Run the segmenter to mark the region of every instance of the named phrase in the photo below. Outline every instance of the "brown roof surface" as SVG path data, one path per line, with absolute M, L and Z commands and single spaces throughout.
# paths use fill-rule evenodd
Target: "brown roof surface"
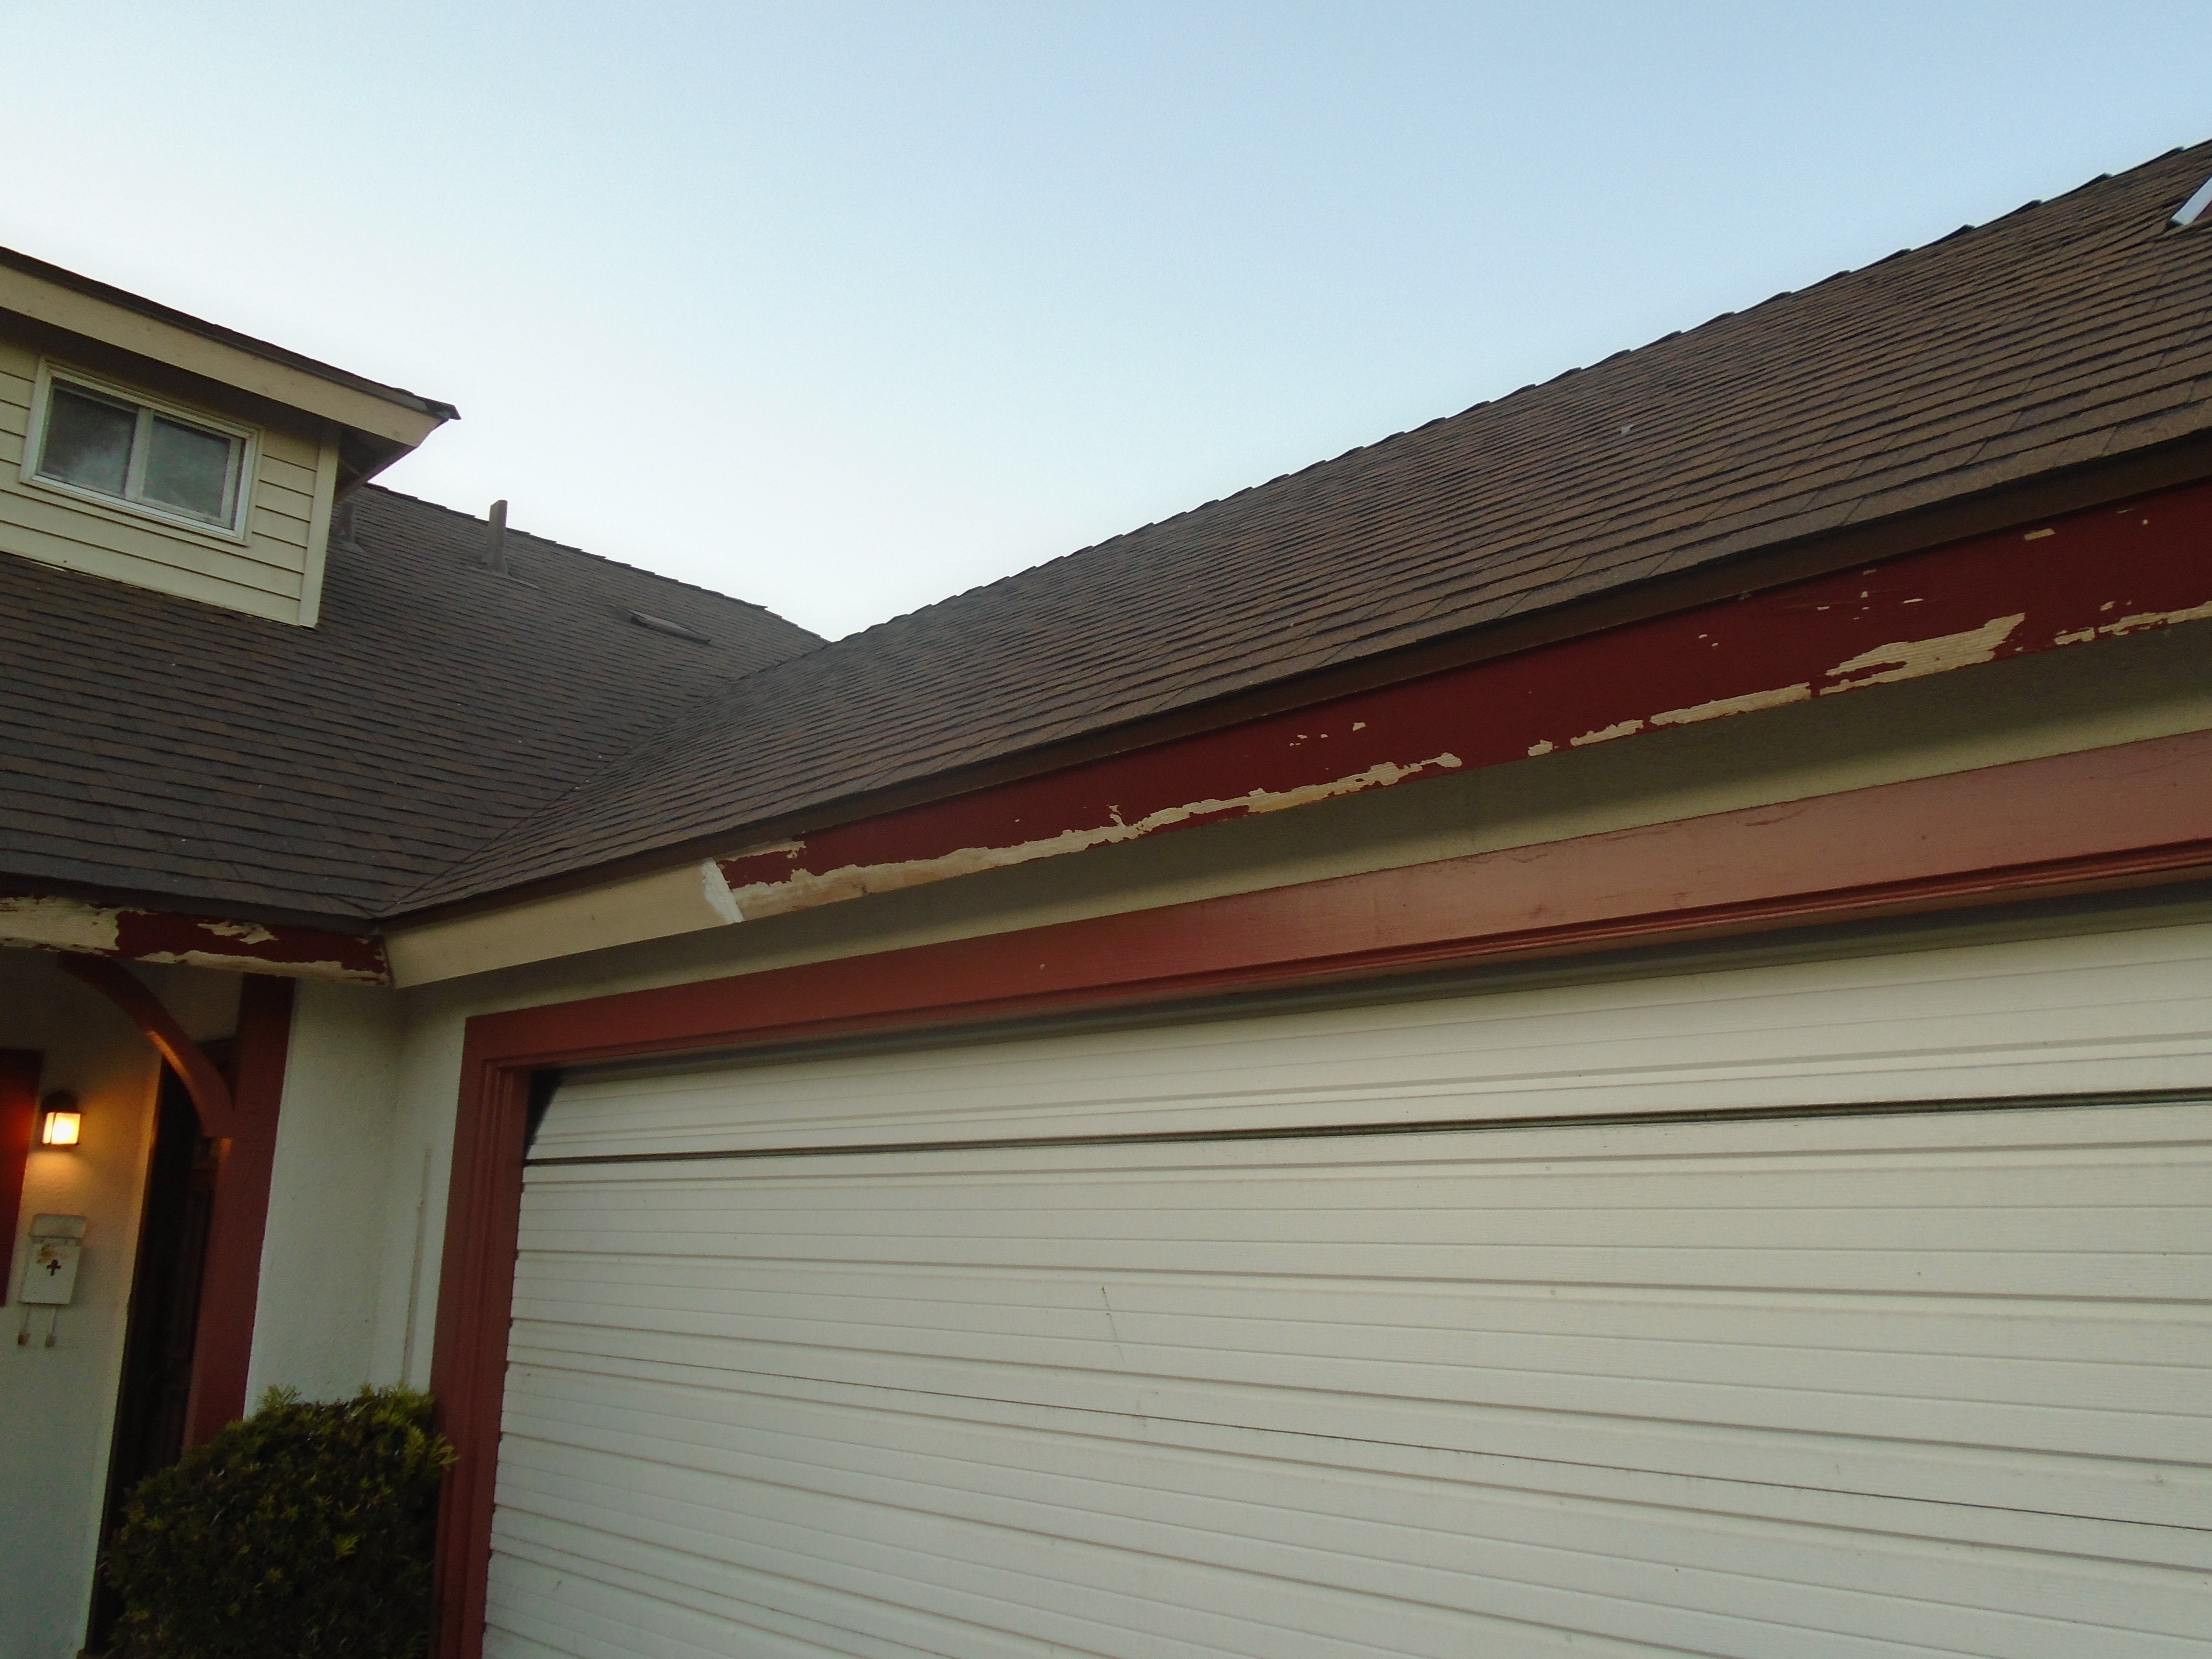
M 951 599 L 729 684 L 548 809 L 405 895 L 410 909 L 503 889 L 630 854 L 725 834 L 739 846 L 747 826 L 828 808 L 836 801 L 1709 563 L 2212 429 L 2212 228 L 2170 231 L 2166 221 L 2212 169 L 2210 143 L 1644 347 Z
M 357 550 L 332 547 L 319 626 L 293 627 L 0 555 L 0 871 L 4 876 L 160 895 L 222 910 L 366 921 L 645 738 L 711 688 L 820 644 L 817 637 L 763 609 L 514 531 L 507 538 L 514 580 L 483 568 L 483 521 L 371 486 L 355 495 Z M 635 624 L 633 610 L 692 628 L 713 641 L 707 646 Z
M 483 522 L 379 489 L 356 495 L 359 550 L 333 549 L 319 626 L 304 630 L 0 556 L 0 878 L 164 896 L 191 908 L 362 923 L 711 838 L 733 851 L 754 825 L 835 812 L 837 802 L 1699 567 L 2212 430 L 2212 225 L 2172 232 L 2165 221 L 2212 171 L 2209 143 L 1326 462 L 828 645 L 761 609 L 513 532 L 514 581 L 480 568 Z M 707 645 L 637 626 L 635 611 L 706 634 Z

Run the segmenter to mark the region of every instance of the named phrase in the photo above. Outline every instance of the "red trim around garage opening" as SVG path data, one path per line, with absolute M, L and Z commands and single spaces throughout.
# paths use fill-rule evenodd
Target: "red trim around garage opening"
M 876 1031 L 958 1026 L 1032 1013 L 1163 1002 L 1293 983 L 1372 977 L 1482 959 L 1549 955 L 2212 876 L 2212 733 L 2198 733 L 1517 849 L 902 951 L 478 1017 L 467 1023 L 432 1377 L 444 1427 L 460 1453 L 441 1500 L 437 1652 L 441 1659 L 477 1659 L 481 1649 L 531 1075 L 562 1064 Z

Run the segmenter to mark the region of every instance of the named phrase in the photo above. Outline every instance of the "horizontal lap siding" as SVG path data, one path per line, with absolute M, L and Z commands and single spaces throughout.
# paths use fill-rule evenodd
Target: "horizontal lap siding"
M 25 485 L 20 474 L 37 359 L 20 348 L 0 341 L 0 550 L 279 620 L 297 621 L 307 574 L 322 554 L 311 547 L 317 444 L 279 429 L 264 430 L 257 477 L 246 482 L 251 493 L 246 535 L 242 543 L 168 530 L 159 521 Z
M 1164 1130 L 1508 1119 L 1518 1127 L 1233 1141 L 1042 1145 L 532 1168 L 524 1200 L 488 1654 L 1424 1655 L 1692 1652 L 1772 1659 L 1968 1653 L 2044 1659 L 2202 1653 L 2212 1582 L 2212 1108 L 2197 1101 L 1666 1123 L 1531 1124 L 1545 1115 L 2212 1085 L 2212 930 L 2191 927 L 1999 945 L 732 1066 L 686 1075 L 609 1074 L 563 1086 L 532 1149 L 535 1158 Z

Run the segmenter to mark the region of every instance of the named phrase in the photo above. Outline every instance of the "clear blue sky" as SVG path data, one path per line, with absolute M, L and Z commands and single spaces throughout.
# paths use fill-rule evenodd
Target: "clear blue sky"
M 518 526 L 757 600 L 835 635 L 2084 181 L 2212 135 L 2212 5 L 2180 3 L 1819 5 L 1121 3 L 348 5 L 19 3 L 4 11 L 15 157 L 0 240 L 356 370 L 457 403 L 465 416 L 386 477 L 392 486 L 475 511 L 504 495 Z

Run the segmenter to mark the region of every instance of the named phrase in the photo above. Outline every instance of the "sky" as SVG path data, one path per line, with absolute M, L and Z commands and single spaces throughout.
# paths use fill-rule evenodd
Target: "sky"
M 807 4 L 157 4 L 6 0 L 0 11 L 18 144 L 0 242 L 355 371 L 456 404 L 464 416 L 383 476 L 390 487 L 477 514 L 503 496 L 515 527 L 752 600 L 832 638 L 1559 373 L 2212 136 L 2212 6 L 2132 0 L 1885 4 L 1219 3 Z

